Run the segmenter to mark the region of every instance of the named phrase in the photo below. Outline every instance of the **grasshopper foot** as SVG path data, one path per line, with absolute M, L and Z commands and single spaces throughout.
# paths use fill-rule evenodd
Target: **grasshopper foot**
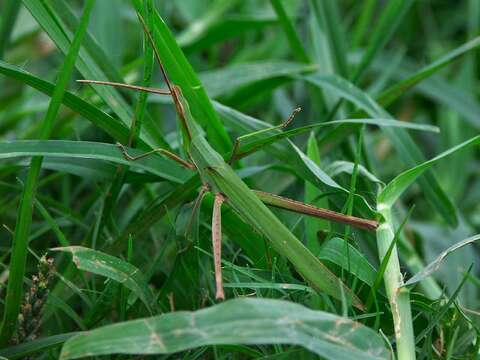
M 128 153 L 125 146 L 119 142 L 116 142 L 116 146 L 121 150 L 122 154 L 126 160 L 130 161 L 134 161 L 135 159 L 135 158 L 128 154 Z

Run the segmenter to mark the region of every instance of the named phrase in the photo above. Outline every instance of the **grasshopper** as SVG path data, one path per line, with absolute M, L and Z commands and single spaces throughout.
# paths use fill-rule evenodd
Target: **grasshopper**
M 229 165 L 238 158 L 237 153 L 241 143 L 236 141 L 228 162 L 209 144 L 201 127 L 193 117 L 187 101 L 182 94 L 181 88 L 170 81 L 154 43 L 153 37 L 140 14 L 139 19 L 152 46 L 155 56 L 168 89 L 161 89 L 95 80 L 79 80 L 79 82 L 120 87 L 158 94 L 171 96 L 181 127 L 184 151 L 188 158 L 184 159 L 166 149 L 154 149 L 135 157 L 131 156 L 124 145 L 116 143 L 126 160 L 133 161 L 155 153 L 168 157 L 181 165 L 198 173 L 202 183 L 192 211 L 194 213 L 198 210 L 205 194 L 210 191 L 214 197 L 212 220 L 212 242 L 217 300 L 225 300 L 225 294 L 223 288 L 221 264 L 221 243 L 222 239 L 221 222 L 221 208 L 224 203 L 228 204 L 241 218 L 269 241 L 277 252 L 288 259 L 307 282 L 318 291 L 322 291 L 338 299 L 345 299 L 354 306 L 360 309 L 364 308 L 362 302 L 353 292 L 297 239 L 289 230 L 269 209 L 267 205 L 346 224 L 368 230 L 375 230 L 378 225 L 377 221 L 359 218 L 320 208 L 276 195 L 252 190 L 246 185 Z M 295 109 L 283 126 L 288 124 L 299 109 Z

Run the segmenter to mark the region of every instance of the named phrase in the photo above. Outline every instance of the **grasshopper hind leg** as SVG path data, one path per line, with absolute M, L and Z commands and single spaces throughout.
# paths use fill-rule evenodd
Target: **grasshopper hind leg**
M 216 193 L 215 195 L 213 211 L 212 220 L 212 242 L 214 261 L 215 274 L 216 292 L 216 300 L 224 300 L 225 296 L 223 286 L 221 263 L 222 230 L 221 229 L 221 206 L 225 200 L 225 196 L 220 193 Z

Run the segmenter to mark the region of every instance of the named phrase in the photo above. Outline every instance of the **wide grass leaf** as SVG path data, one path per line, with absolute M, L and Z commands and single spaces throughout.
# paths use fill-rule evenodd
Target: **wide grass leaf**
M 364 256 L 356 248 L 349 244 L 347 244 L 348 250 L 343 239 L 336 237 L 334 237 L 327 242 L 322 246 L 318 256 L 322 260 L 326 260 L 334 263 L 342 267 L 346 271 L 348 271 L 355 275 L 358 279 L 364 282 L 370 286 L 373 286 L 376 276 L 376 270 Z M 347 257 L 347 251 L 349 257 Z
M 410 76 L 397 83 L 383 92 L 379 97 L 377 101 L 384 106 L 388 106 L 390 104 L 411 88 L 419 83 L 423 80 L 431 76 L 436 73 L 442 68 L 446 66 L 463 55 L 473 50 L 477 49 L 480 45 L 480 37 L 476 37 L 457 48 L 449 52 L 437 60 L 421 69 Z
M 66 247 L 61 247 L 50 249 L 53 251 L 60 251 L 72 254 L 72 260 L 78 269 L 94 273 L 108 278 L 121 283 L 137 295 L 147 307 L 151 311 L 155 308 L 154 297 L 148 285 L 141 272 L 138 268 L 123 260 L 99 251 L 80 246 L 70 246 Z
M 168 354 L 207 345 L 236 344 L 256 345 L 265 344 L 289 344 L 302 346 L 326 359 L 386 359 L 389 355 L 382 338 L 374 331 L 354 321 L 324 312 L 311 310 L 303 306 L 285 301 L 265 299 L 249 299 L 245 298 L 232 300 L 204 309 L 193 312 L 174 312 L 154 317 L 129 321 L 99 328 L 79 335 L 68 340 L 62 348 L 61 359 L 69 359 L 110 354 Z

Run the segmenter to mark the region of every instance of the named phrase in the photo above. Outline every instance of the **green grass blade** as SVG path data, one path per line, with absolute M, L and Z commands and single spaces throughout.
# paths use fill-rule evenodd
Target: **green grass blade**
M 93 159 L 107 161 L 118 164 L 127 165 L 150 173 L 166 180 L 178 183 L 182 183 L 188 179 L 191 172 L 183 168 L 175 161 L 156 155 L 149 156 L 135 161 L 130 161 L 125 158 L 117 145 L 95 142 L 59 140 L 16 140 L 0 142 L 0 158 L 12 158 L 24 156 L 44 156 L 60 158 L 81 159 Z M 128 148 L 129 154 L 135 156 L 143 154 L 143 151 Z
M 357 48 L 361 44 L 364 39 L 365 35 L 367 31 L 371 25 L 372 17 L 374 14 L 375 7 L 377 4 L 377 0 L 366 0 L 363 4 L 361 12 L 359 17 L 355 24 L 353 31 L 352 29 L 353 34 L 351 42 L 353 48 Z
M 373 286 L 376 278 L 376 270 L 364 256 L 362 253 L 350 244 L 347 244 L 348 248 L 349 261 L 348 262 L 346 247 L 344 239 L 337 237 L 333 237 L 324 244 L 318 254 L 319 259 L 331 262 L 337 264 L 346 271 L 348 271 L 357 278 L 370 286 Z
M 381 127 L 392 127 L 423 131 L 439 132 L 439 128 L 435 126 L 411 123 L 387 118 L 374 118 L 370 119 L 350 119 L 336 120 L 308 125 L 285 131 L 278 131 L 278 128 L 274 135 L 269 135 L 267 134 L 275 131 L 268 132 L 263 136 L 256 136 L 259 135 L 264 135 L 264 132 L 259 134 L 258 132 L 241 136 L 237 138 L 243 142 L 238 151 L 238 157 L 243 157 L 242 155 L 250 154 L 260 149 L 277 141 L 299 135 L 323 127 L 346 124 L 361 125 L 373 125 Z M 245 140 L 253 137 L 253 140 L 245 141 Z
M 324 232 L 329 233 L 330 225 L 328 221 L 319 219 L 315 219 L 308 217 L 304 218 L 306 241 L 306 245 L 313 254 L 317 255 L 320 249 L 319 232 Z M 321 198 L 322 191 L 307 181 L 305 181 L 305 193 L 304 197 L 305 203 L 314 205 L 318 207 L 327 209 L 329 208 L 328 199 L 326 198 Z M 307 149 L 307 156 L 320 167 L 320 154 L 315 137 L 313 132 L 311 132 L 308 140 Z
M 379 104 L 385 107 L 389 105 L 410 89 L 423 80 L 431 76 L 460 57 L 476 49 L 480 46 L 480 37 L 476 37 L 446 54 L 439 59 L 428 65 L 407 78 L 397 83 L 380 94 L 377 100 Z
M 441 265 L 441 264 L 446 257 L 453 252 L 469 244 L 471 244 L 479 240 L 480 240 L 480 234 L 478 234 L 473 236 L 466 239 L 460 241 L 442 252 L 436 259 L 431 262 L 420 272 L 416 274 L 406 282 L 405 281 L 405 286 L 413 285 L 421 281 L 429 276 L 435 272 Z
M 207 91 L 210 97 L 215 98 L 246 87 L 249 85 L 253 86 L 257 83 L 268 80 L 284 79 L 289 82 L 291 77 L 315 71 L 318 67 L 314 64 L 307 64 L 295 62 L 283 61 L 263 61 L 247 63 L 235 64 L 216 70 L 204 72 L 200 74 L 200 78 L 205 85 Z
M 393 250 L 396 249 L 396 245 L 400 237 L 400 235 L 405 225 L 409 219 L 413 210 L 412 206 L 402 222 L 399 227 L 395 232 L 394 236 L 386 252 L 382 259 L 379 267 L 375 276 L 374 282 L 373 282 L 369 296 L 366 303 L 366 308 L 369 309 L 376 297 L 376 293 L 380 286 L 385 273 L 386 268 L 389 263 Z
M 294 56 L 301 62 L 309 63 L 310 61 L 308 56 L 303 46 L 299 36 L 291 20 L 288 16 L 284 6 L 280 0 L 271 0 L 270 2 L 278 17 L 279 22 L 282 27 L 285 34 L 287 38 Z
M 338 6 L 336 2 L 319 0 L 311 0 L 310 3 L 313 13 L 316 18 L 318 24 L 322 24 L 328 42 L 328 46 L 330 50 L 331 60 L 334 65 L 336 72 L 337 73 L 344 77 L 348 77 L 348 69 L 346 59 L 346 42 L 344 38 L 344 29 L 342 28 L 343 24 L 338 11 Z
M 127 262 L 116 257 L 106 254 L 102 252 L 79 246 L 69 246 L 50 249 L 53 251 L 58 251 L 71 253 L 72 257 L 72 261 L 78 269 L 86 271 L 109 278 L 120 283 L 129 289 L 139 297 L 149 310 L 151 312 L 156 308 L 154 295 L 148 285 L 139 269 Z
M 330 76 L 312 75 L 305 78 L 307 81 L 335 92 L 353 103 L 372 117 L 391 118 L 391 116 L 376 103 L 372 98 L 348 81 L 337 76 L 329 75 Z M 437 211 L 452 225 L 457 224 L 457 219 L 456 210 L 448 197 L 442 189 L 433 174 L 427 173 L 425 177 L 420 180 L 420 185 L 427 198 L 434 206 Z M 403 161 L 410 166 L 414 166 L 425 161 L 425 157 L 420 149 L 409 135 L 404 129 L 395 129 L 386 127 L 382 130 L 390 140 Z
M 179 86 L 187 100 L 191 105 L 194 116 L 206 130 L 208 138 L 217 149 L 222 152 L 229 150 L 231 147 L 231 142 L 225 129 L 214 109 L 204 89 L 195 72 L 178 45 L 173 35 L 159 14 L 154 9 L 153 14 L 153 21 L 154 29 L 151 29 L 156 48 L 161 56 L 161 60 L 172 82 Z M 138 14 L 141 13 L 142 5 L 140 0 L 131 0 Z
M 4 59 L 4 54 L 6 49 L 14 26 L 21 6 L 21 2 L 17 0 L 7 0 L 3 2 L 1 7 L 2 11 L 0 26 L 0 59 Z
M 378 196 L 378 200 L 379 204 L 391 207 L 409 186 L 421 175 L 429 168 L 437 162 L 452 154 L 469 146 L 474 145 L 480 145 L 480 135 L 468 140 L 440 154 L 435 157 L 400 174 L 387 184 L 387 185 Z
M 208 7 L 206 11 L 202 15 L 202 16 L 192 21 L 186 29 L 176 36 L 176 40 L 182 48 L 194 45 L 199 42 L 200 39 L 204 38 L 207 33 L 226 16 L 228 11 L 238 3 L 238 0 L 228 1 L 221 0 L 216 2 L 213 6 Z
M 135 320 L 104 327 L 84 333 L 70 339 L 64 344 L 60 358 L 64 360 L 90 356 L 113 354 L 168 354 L 201 346 L 228 344 L 293 344 L 301 346 L 322 357 L 335 360 L 356 358 L 364 360 L 385 359 L 388 353 L 381 337 L 370 329 L 348 319 L 318 311 L 314 311 L 290 302 L 267 299 L 234 299 L 209 308 L 192 312 L 175 312 L 151 318 Z M 278 319 L 282 319 L 279 327 Z
M 33 205 L 42 162 L 42 157 L 37 157 L 32 160 L 23 192 L 18 210 L 17 221 L 15 227 L 15 232 L 12 247 L 12 252 L 10 264 L 10 269 L 4 313 L 0 335 L 0 345 L 5 345 L 9 340 L 13 333 L 15 328 L 20 307 L 27 255 L 27 247 L 32 219 Z M 41 128 L 40 139 L 47 139 L 51 131 L 60 106 L 63 95 L 70 79 L 81 44 L 82 40 L 87 28 L 90 14 L 95 0 L 89 0 L 86 4 L 79 25 L 60 71 L 48 110 Z
M 385 4 L 385 7 L 373 32 L 370 36 L 370 41 L 359 65 L 357 66 L 351 79 L 353 83 L 357 83 L 379 51 L 388 43 L 415 0 L 393 0 Z

